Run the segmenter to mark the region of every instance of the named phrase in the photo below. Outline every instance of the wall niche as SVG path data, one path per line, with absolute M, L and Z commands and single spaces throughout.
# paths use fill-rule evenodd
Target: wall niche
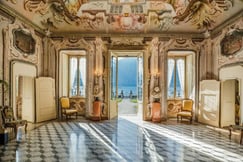
M 34 39 L 30 33 L 30 32 L 27 31 L 23 29 L 16 29 L 14 30 L 13 31 L 13 37 L 14 35 L 13 41 L 14 47 L 20 52 L 24 54 L 31 55 L 35 53 L 35 47 L 36 43 Z

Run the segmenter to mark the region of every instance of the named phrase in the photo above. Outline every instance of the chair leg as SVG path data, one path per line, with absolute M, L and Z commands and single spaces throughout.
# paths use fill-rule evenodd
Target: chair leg
M 25 127 L 25 135 L 27 132 L 27 128 L 28 124 L 26 122 Z
M 243 130 L 241 130 L 240 139 L 240 144 L 242 144 L 243 132 Z
M 179 122 L 179 116 L 177 114 L 177 122 Z
M 229 139 L 231 139 L 232 132 L 233 128 L 232 125 L 230 125 L 228 131 L 229 129 Z
M 16 124 L 14 127 L 14 133 L 15 139 L 17 137 L 17 133 L 18 127 Z

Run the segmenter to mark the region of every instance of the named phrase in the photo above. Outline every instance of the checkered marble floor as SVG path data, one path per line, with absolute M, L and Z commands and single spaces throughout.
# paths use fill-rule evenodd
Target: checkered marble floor
M 111 161 L 120 162 L 127 161 L 132 162 L 147 161 L 158 162 L 167 161 L 171 162 L 194 161 L 204 161 L 208 162 L 221 161 L 233 161 L 231 162 L 243 161 L 243 146 L 233 140 L 229 140 L 227 135 L 206 127 L 206 126 L 195 123 L 191 125 L 187 124 L 172 122 L 159 123 L 157 124 L 141 121 L 135 121 L 124 118 L 119 118 L 116 120 L 110 120 L 98 122 L 93 122 L 84 120 L 66 121 L 60 122 L 56 121 L 48 123 L 28 132 L 26 135 L 20 133 L 19 141 L 13 140 L 8 142 L 8 144 L 0 146 L 0 161 L 44 161 L 42 162 L 63 161 L 81 162 L 85 161 L 96 162 L 103 161 L 107 162 Z

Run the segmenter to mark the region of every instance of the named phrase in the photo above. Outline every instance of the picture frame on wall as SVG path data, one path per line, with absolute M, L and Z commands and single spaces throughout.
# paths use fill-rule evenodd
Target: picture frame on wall
M 17 29 L 13 30 L 13 44 L 16 49 L 20 52 L 26 55 L 26 54 L 29 55 L 33 55 L 35 52 L 36 41 L 35 40 L 29 32 L 23 29 Z
M 221 46 L 221 53 L 223 56 L 227 56 L 227 57 L 235 54 L 242 49 L 243 43 L 243 30 L 236 29 L 231 32 L 225 35 L 225 36 L 222 40 L 220 44 Z

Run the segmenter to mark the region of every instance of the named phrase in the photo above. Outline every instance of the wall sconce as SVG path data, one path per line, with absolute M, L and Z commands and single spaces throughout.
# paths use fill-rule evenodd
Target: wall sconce
M 129 13 L 124 13 L 124 16 L 127 17 L 129 16 Z
M 159 72 L 155 72 L 151 74 L 152 76 L 153 77 L 157 79 L 159 78 L 160 74 Z
M 99 78 L 104 74 L 98 70 L 97 69 L 94 73 L 95 77 L 95 84 L 98 84 L 100 79 Z
M 95 71 L 95 76 L 98 77 L 102 76 L 103 75 L 102 72 L 101 72 L 98 70 Z

